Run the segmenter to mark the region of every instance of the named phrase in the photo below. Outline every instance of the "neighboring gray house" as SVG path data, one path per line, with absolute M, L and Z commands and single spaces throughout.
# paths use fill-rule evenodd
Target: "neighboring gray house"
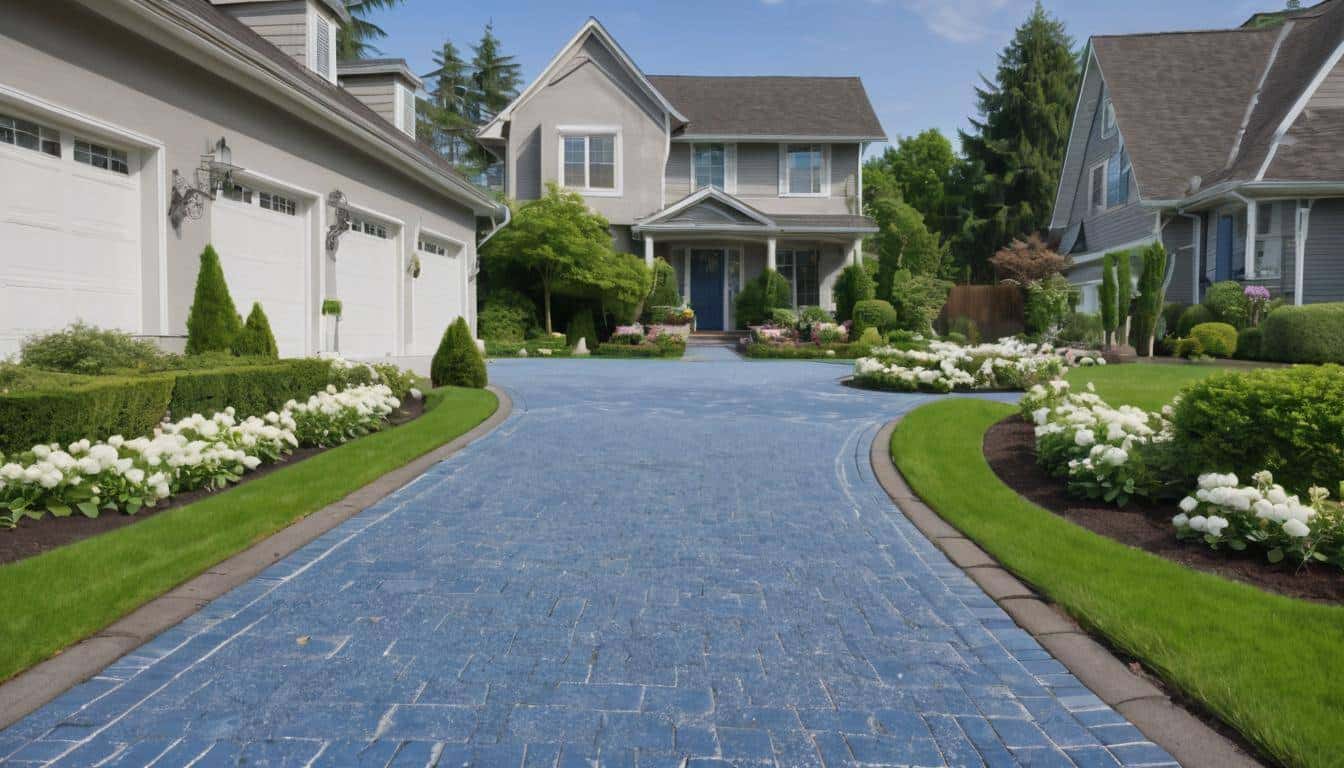
M 1095 309 L 1101 257 L 1107 252 L 1143 246 L 1160 239 L 1169 253 L 1167 300 L 1197 303 L 1210 283 L 1229 279 L 1265 286 L 1296 304 L 1344 300 L 1344 64 L 1344 0 L 1327 0 L 1308 9 L 1256 15 L 1240 29 L 1092 37 L 1087 46 L 1085 70 L 1051 224 L 1062 251 L 1074 259 L 1069 279 L 1083 288 L 1083 309 Z
M 733 299 L 743 284 L 771 266 L 793 284 L 796 306 L 832 306 L 831 286 L 842 267 L 861 252 L 861 239 L 877 229 L 861 212 L 861 158 L 866 145 L 886 138 L 859 79 L 847 77 L 718 77 L 645 75 L 599 23 L 591 18 L 519 97 L 480 131 L 477 137 L 504 161 L 506 195 L 519 200 L 536 199 L 550 181 L 580 192 L 591 207 L 609 219 L 618 250 L 667 259 L 678 271 L 683 293 L 696 312 L 698 329 L 734 328 Z
M 413 91 L 420 83 L 398 59 L 339 64 L 335 54 L 337 24 L 348 12 L 338 0 L 3 0 L 0 23 L 0 358 L 12 354 L 24 336 L 83 320 L 181 344 L 201 251 L 208 242 L 218 250 L 234 301 L 242 313 L 259 300 L 268 314 L 282 355 L 312 354 L 327 348 L 330 320 L 319 313 L 324 298 L 341 299 L 340 352 L 355 358 L 431 355 L 448 322 L 463 315 L 475 326 L 476 217 L 504 217 L 498 202 L 460 176 L 438 155 L 415 140 Z M 220 178 L 228 160 L 238 167 L 226 186 Z M 412 280 L 409 266 L 418 258 L 421 277 Z M 338 189 L 345 203 L 331 205 Z

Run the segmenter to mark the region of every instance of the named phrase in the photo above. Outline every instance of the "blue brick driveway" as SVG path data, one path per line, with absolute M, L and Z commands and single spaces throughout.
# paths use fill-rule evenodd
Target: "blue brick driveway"
M 515 414 L 501 428 L 1 734 L 0 753 L 11 764 L 202 766 L 232 765 L 653 766 L 1101 766 L 1161 764 L 1172 760 L 1074 679 L 907 522 L 872 479 L 867 450 L 879 425 L 924 400 L 919 396 L 861 393 L 837 385 L 846 368 L 822 363 L 745 362 L 723 349 L 693 349 L 686 361 L 508 361 L 491 364 L 492 377 L 515 397 Z

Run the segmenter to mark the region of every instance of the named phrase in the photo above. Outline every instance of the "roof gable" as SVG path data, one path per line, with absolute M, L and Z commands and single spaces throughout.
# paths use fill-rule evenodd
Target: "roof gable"
M 689 137 L 759 137 L 764 138 L 801 137 L 880 141 L 887 139 L 860 79 L 855 77 L 715 76 L 650 75 L 649 81 L 685 114 L 688 122 L 680 134 Z
M 715 187 L 704 187 L 646 219 L 639 222 L 639 226 L 663 224 L 679 224 L 721 226 L 756 226 L 773 227 L 776 223 L 771 217 Z

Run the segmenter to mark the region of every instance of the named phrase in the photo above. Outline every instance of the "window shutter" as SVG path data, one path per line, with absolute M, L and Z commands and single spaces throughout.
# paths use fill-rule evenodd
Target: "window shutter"
M 315 36 L 314 71 L 326 79 L 330 79 L 330 26 L 324 19 L 317 15 L 314 26 Z

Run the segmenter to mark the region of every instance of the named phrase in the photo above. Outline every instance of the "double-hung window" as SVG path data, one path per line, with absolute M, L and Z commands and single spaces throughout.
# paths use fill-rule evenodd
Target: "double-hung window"
M 824 195 L 828 193 L 828 186 L 826 178 L 826 150 L 823 144 L 789 144 L 784 146 L 783 179 L 783 193 L 787 195 Z
M 33 150 L 55 157 L 61 157 L 61 139 L 59 131 L 30 121 L 0 113 L 0 143 L 10 144 L 23 148 Z
M 561 178 L 564 187 L 590 193 L 613 194 L 618 193 L 618 182 L 617 153 L 618 137 L 615 132 L 561 132 Z
M 791 287 L 793 306 L 797 308 L 820 305 L 820 281 L 818 252 L 813 249 L 779 249 L 776 255 L 777 270 L 789 283 Z
M 1259 204 L 1257 209 L 1255 247 L 1254 257 L 1247 278 L 1275 278 L 1281 275 L 1284 240 L 1282 230 L 1284 205 L 1279 203 L 1268 202 Z
M 712 186 L 722 190 L 726 189 L 726 178 L 727 156 L 725 145 L 720 143 L 693 144 L 693 162 L 694 188 L 698 190 L 703 187 Z

